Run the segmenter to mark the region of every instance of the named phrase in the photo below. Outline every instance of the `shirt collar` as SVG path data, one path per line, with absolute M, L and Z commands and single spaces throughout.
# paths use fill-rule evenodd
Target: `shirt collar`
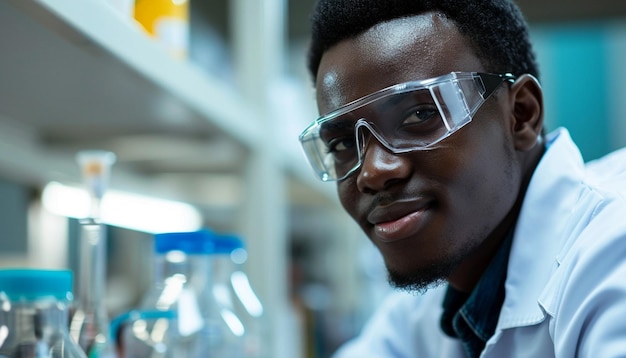
M 514 230 L 510 230 L 475 287 L 471 294 L 464 293 L 448 286 L 443 303 L 443 313 L 441 319 L 441 327 L 446 334 L 454 338 L 459 338 L 462 342 L 465 349 L 471 357 L 478 356 L 483 349 L 487 340 L 494 334 L 497 324 L 505 293 L 504 283 L 505 283 L 508 260 Z

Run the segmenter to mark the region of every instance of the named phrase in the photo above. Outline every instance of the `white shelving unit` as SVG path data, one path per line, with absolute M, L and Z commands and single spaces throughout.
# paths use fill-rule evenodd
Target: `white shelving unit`
M 228 84 L 215 81 L 188 63 L 170 58 L 157 43 L 146 37 L 138 27 L 116 15 L 103 1 L 20 1 L 0 2 L 0 45 L 3 50 L 0 62 L 0 110 L 3 124 L 11 127 L 10 133 L 20 132 L 30 140 L 11 154 L 34 153 L 28 160 L 2 159 L 23 163 L 33 169 L 15 168 L 31 177 L 48 181 L 53 174 L 78 179 L 76 169 L 68 170 L 68 165 L 74 168 L 73 157 L 64 155 L 79 148 L 100 147 L 119 150 L 120 170 L 129 173 L 193 170 L 211 172 L 216 168 L 226 173 L 236 171 L 237 165 L 258 142 L 259 122 L 252 120 L 257 114 Z M 69 163 L 62 164 L 64 158 L 69 159 Z
M 114 151 L 118 156 L 111 187 L 184 201 L 201 206 L 209 216 L 214 212 L 221 219 L 226 217 L 233 229 L 243 234 L 249 244 L 251 277 L 272 316 L 271 327 L 275 344 L 273 357 L 283 357 L 279 342 L 287 301 L 287 273 L 288 215 L 291 202 L 326 202 L 334 205 L 334 188 L 317 182 L 304 162 L 294 138 L 276 138 L 284 119 L 276 117 L 277 110 L 268 104 L 268 90 L 282 60 L 284 30 L 279 26 L 285 5 L 283 0 L 263 1 L 239 0 L 231 2 L 233 10 L 235 70 L 249 80 L 235 86 L 212 77 L 189 62 L 172 58 L 135 24 L 119 16 L 101 0 L 0 0 L 0 176 L 39 188 L 51 180 L 80 183 L 80 173 L 73 156 L 80 149 L 98 148 Z

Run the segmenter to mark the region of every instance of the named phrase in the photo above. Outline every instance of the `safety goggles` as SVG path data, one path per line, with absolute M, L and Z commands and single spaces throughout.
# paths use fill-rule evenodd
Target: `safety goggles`
M 369 138 L 374 137 L 391 152 L 396 154 L 419 150 L 429 150 L 471 121 L 473 116 L 492 93 L 505 81 L 512 82 L 516 79 L 512 74 L 495 74 L 471 72 L 453 72 L 439 77 L 394 85 L 365 96 L 347 104 L 317 119 L 302 132 L 299 139 L 308 160 L 322 181 L 332 181 L 345 179 L 360 167 Z

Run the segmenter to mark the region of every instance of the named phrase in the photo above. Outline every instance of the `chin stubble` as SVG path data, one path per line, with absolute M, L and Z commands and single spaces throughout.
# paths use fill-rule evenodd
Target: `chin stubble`
M 388 282 L 392 287 L 406 291 L 421 294 L 430 289 L 446 283 L 448 278 L 463 260 L 470 256 L 479 246 L 481 240 L 477 240 L 478 237 L 485 237 L 488 232 L 488 228 L 484 228 L 470 236 L 470 239 L 466 241 L 469 245 L 464 246 L 464 249 L 449 256 L 444 256 L 440 257 L 431 264 L 419 267 L 409 272 L 403 272 L 391 268 L 387 264 Z
M 445 283 L 447 278 L 451 273 L 456 265 L 456 264 L 437 264 L 409 273 L 403 273 L 387 268 L 389 284 L 393 287 L 408 292 L 421 294 L 432 288 L 439 286 Z

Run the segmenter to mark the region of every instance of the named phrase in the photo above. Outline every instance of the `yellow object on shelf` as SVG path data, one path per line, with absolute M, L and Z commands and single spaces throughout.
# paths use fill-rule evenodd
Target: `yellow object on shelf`
M 187 58 L 189 35 L 189 0 L 135 0 L 134 17 L 137 22 L 141 24 L 148 34 L 156 39 L 166 47 L 167 51 L 171 53 L 176 58 Z

